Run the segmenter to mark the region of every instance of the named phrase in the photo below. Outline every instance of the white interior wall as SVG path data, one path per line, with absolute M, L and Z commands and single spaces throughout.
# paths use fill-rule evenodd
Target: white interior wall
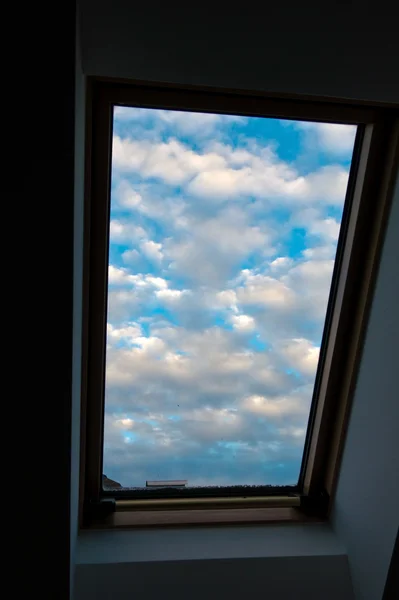
M 399 523 L 399 438 L 398 434 L 399 414 L 399 396 L 397 376 L 399 361 L 398 345 L 399 333 L 399 270 L 398 266 L 399 246 L 399 181 L 398 177 L 389 220 L 361 363 L 347 435 L 335 501 L 332 522 L 334 529 L 347 547 L 356 598 L 371 600 L 381 598 L 383 591 Z
M 256 597 L 284 600 L 291 600 L 295 598 L 306 598 L 310 600 L 352 600 L 353 596 L 349 585 L 345 587 L 342 583 L 349 581 L 349 572 L 345 556 L 331 557 L 295 557 L 259 559 L 230 559 L 176 562 L 107 564 L 100 570 L 97 565 L 88 565 L 77 570 L 77 593 L 76 600 L 132 600 L 137 597 L 154 598 L 172 598 L 176 600 L 204 600 L 221 600 Z
M 354 600 L 345 547 L 326 524 L 300 525 L 282 525 L 249 526 L 216 528 L 212 527 L 153 530 L 89 532 L 82 535 L 77 548 L 76 600 L 102 600 L 108 598 L 133 598 L 135 594 L 145 594 L 147 598 L 158 598 L 161 593 L 168 598 L 188 598 L 231 599 L 254 596 L 260 592 L 271 598 L 290 600 L 294 597 L 330 600 Z

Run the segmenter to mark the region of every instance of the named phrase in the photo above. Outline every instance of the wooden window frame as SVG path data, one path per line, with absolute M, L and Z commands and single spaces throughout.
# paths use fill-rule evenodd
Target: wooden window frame
M 398 107 L 345 102 L 338 100 L 281 96 L 251 92 L 90 78 L 87 86 L 83 306 L 80 511 L 80 527 L 132 527 L 313 521 L 327 518 L 335 489 L 348 419 L 364 337 L 398 161 L 399 117 Z M 110 210 L 112 107 L 119 105 L 350 124 L 358 126 L 333 277 L 298 486 L 292 491 L 280 488 L 270 495 L 266 488 L 259 488 L 256 496 L 220 489 L 209 497 L 189 497 L 179 494 L 143 500 L 121 493 L 116 502 L 111 493 L 101 493 L 103 438 L 108 249 Z

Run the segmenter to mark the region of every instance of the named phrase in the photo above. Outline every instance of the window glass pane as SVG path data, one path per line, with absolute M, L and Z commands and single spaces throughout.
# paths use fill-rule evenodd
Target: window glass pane
M 105 486 L 145 487 L 147 481 L 171 481 L 188 486 L 261 485 L 296 485 L 300 467 L 356 130 L 354 126 L 123 107 L 114 108 L 106 369 L 104 459 Z

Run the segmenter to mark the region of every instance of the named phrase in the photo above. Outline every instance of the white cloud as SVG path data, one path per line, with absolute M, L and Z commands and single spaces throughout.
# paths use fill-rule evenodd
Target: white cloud
M 141 254 L 135 249 L 131 250 L 128 250 L 122 253 L 121 257 L 124 263 L 128 264 L 129 265 L 134 265 L 140 262 L 141 260 Z
M 303 191 L 302 198 L 314 198 L 323 202 L 328 203 L 335 204 L 339 206 L 343 205 L 345 197 L 348 179 L 348 171 L 342 167 L 337 165 L 329 165 L 320 168 L 306 177 L 306 184 Z
M 243 425 L 243 420 L 236 410 L 232 410 L 227 408 L 218 409 L 209 407 L 199 409 L 195 409 L 188 414 L 185 423 L 188 436 L 193 435 L 203 441 L 213 441 L 216 439 L 222 439 L 226 440 L 239 438 Z
M 299 339 L 293 339 L 282 343 L 280 351 L 290 367 L 302 373 L 303 375 L 313 377 L 315 376 L 319 357 L 320 348 L 314 345 L 308 340 L 301 338 Z
M 155 277 L 150 275 L 146 275 L 143 279 L 143 281 L 142 285 L 144 285 L 148 284 L 153 286 L 158 289 L 165 290 L 168 286 L 168 284 L 166 280 L 160 277 Z
M 211 132 L 221 121 L 220 115 L 214 114 L 186 112 L 180 111 L 164 111 L 159 111 L 159 115 L 162 121 L 172 126 L 174 131 L 176 130 L 186 135 L 202 133 L 202 134 Z
M 163 258 L 162 245 L 161 243 L 157 243 L 151 240 L 147 240 L 140 243 L 140 249 L 150 261 L 157 263 L 161 262 Z
M 334 260 L 311 260 L 298 263 L 289 270 L 288 274 L 281 278 L 284 283 L 297 288 L 301 287 L 301 292 L 304 293 L 307 291 L 311 292 L 316 291 L 321 291 L 328 292 L 334 264 Z
M 142 335 L 140 324 L 132 322 L 118 328 L 109 323 L 107 325 L 107 341 L 110 342 L 123 340 L 129 343 L 135 343 L 135 340 Z
M 128 270 L 129 269 L 116 267 L 112 265 L 109 265 L 108 272 L 108 281 L 110 285 L 132 285 L 138 288 L 147 288 L 149 287 L 157 289 L 165 289 L 169 286 L 167 282 L 163 277 L 158 277 L 148 274 L 130 274 Z
M 129 121 L 143 118 L 146 112 L 146 110 L 140 108 L 134 107 L 119 106 L 115 106 L 114 111 L 114 116 L 115 120 L 122 121 Z
M 307 406 L 303 404 L 301 398 L 293 396 L 289 397 L 268 398 L 260 395 L 254 395 L 246 398 L 243 402 L 243 409 L 250 412 L 271 418 L 281 418 L 285 416 L 302 415 L 306 412 Z
M 120 454 L 127 440 L 132 446 L 132 454 L 126 455 L 126 469 L 130 469 L 133 454 L 136 463 L 134 481 L 143 482 L 150 476 L 152 459 L 157 460 L 158 473 L 168 473 L 169 478 L 175 477 L 172 465 L 178 460 L 191 484 L 208 483 L 216 475 L 212 466 L 200 477 L 198 469 L 190 465 L 190 460 L 197 461 L 200 452 L 202 462 L 209 455 L 219 457 L 216 466 L 229 458 L 237 457 L 238 463 L 245 470 L 240 476 L 240 483 L 254 484 L 258 481 L 252 469 L 260 461 L 275 461 L 274 455 L 295 457 L 302 444 L 312 390 L 305 386 L 293 392 L 289 378 L 273 367 L 275 353 L 263 355 L 242 350 L 234 333 L 218 328 L 196 333 L 190 333 L 180 328 L 169 327 L 154 331 L 149 337 L 137 336 L 134 348 L 113 348 L 109 350 L 107 377 L 107 408 L 112 412 L 117 407 L 118 413 L 106 420 L 106 439 L 108 444 L 106 469 L 113 469 L 113 456 L 121 469 L 124 460 Z M 234 482 L 234 475 L 223 469 L 225 483 Z M 124 476 L 128 482 L 132 481 L 132 474 L 128 471 Z M 215 483 L 221 483 L 220 472 Z
M 139 240 L 147 237 L 145 230 L 140 226 L 135 225 L 127 220 L 111 219 L 110 226 L 110 237 L 111 243 L 135 243 Z
M 332 243 L 326 243 L 319 246 L 314 246 L 311 248 L 306 248 L 302 253 L 305 259 L 310 260 L 326 260 L 324 259 L 330 260 L 334 259 L 336 254 L 336 244 Z
M 127 180 L 122 180 L 119 185 L 117 189 L 114 193 L 114 196 L 117 200 L 117 205 L 125 209 L 136 210 L 142 202 L 142 198 L 141 194 L 136 191 Z
M 242 285 L 236 289 L 237 298 L 240 303 L 244 305 L 264 305 L 286 310 L 293 307 L 295 302 L 295 298 L 294 294 L 290 288 L 279 280 L 266 275 L 258 274 L 254 274 L 249 270 L 243 270 L 241 276 Z
M 113 141 L 113 152 L 112 156 L 113 166 L 120 169 L 126 169 L 132 172 L 138 172 L 145 178 L 158 178 L 170 184 L 177 185 L 183 183 L 199 172 L 225 166 L 225 160 L 220 156 L 214 153 L 199 154 L 175 139 L 171 139 L 166 142 L 153 143 L 146 140 L 135 141 L 114 136 Z
M 255 329 L 255 322 L 254 318 L 248 315 L 243 314 L 239 315 L 234 315 L 230 318 L 234 328 L 240 331 L 251 331 Z
M 131 319 L 134 312 L 139 306 L 140 302 L 137 291 L 133 289 L 128 291 L 124 289 L 110 289 L 108 293 L 108 317 L 109 321 L 119 323 L 119 322 Z
M 166 347 L 165 342 L 161 339 L 157 337 L 153 336 L 151 337 L 139 337 L 135 339 L 135 344 L 139 345 L 139 351 L 146 354 L 158 356 L 163 354 Z
M 133 285 L 136 281 L 136 277 L 130 274 L 127 270 L 123 268 L 119 268 L 109 264 L 108 273 L 108 281 L 109 285 Z
M 319 237 L 324 244 L 329 243 L 334 243 L 335 246 L 339 236 L 340 228 L 340 222 L 333 218 L 324 216 L 323 212 L 319 206 L 316 210 L 316 207 L 299 209 L 293 213 L 290 219 L 290 225 L 296 227 L 301 227 L 307 230 L 307 235 Z
M 278 429 L 278 433 L 282 440 L 283 441 L 290 440 L 291 443 L 297 443 L 302 449 L 306 434 L 306 427 L 294 426 L 289 426 L 287 427 L 282 427 Z
M 308 230 L 310 234 L 319 236 L 323 238 L 323 240 L 337 242 L 339 236 L 340 228 L 340 223 L 332 218 L 327 218 L 321 220 L 313 221 L 310 225 Z
M 188 294 L 191 293 L 187 290 L 167 289 L 156 290 L 155 295 L 156 295 L 158 299 L 169 301 L 174 301 L 181 298 L 184 294 Z
M 215 300 L 215 305 L 218 306 L 229 308 L 236 313 L 238 311 L 237 306 L 237 296 L 235 290 L 224 290 L 220 292 L 217 292 Z
M 156 291 L 168 289 L 168 283 L 164 278 L 140 273 L 132 275 L 126 268 L 119 268 L 109 265 L 109 282 L 110 288 L 108 294 L 108 320 L 114 324 L 134 319 L 133 315 L 137 313 L 137 318 L 142 312 L 154 296 Z
M 295 292 L 301 306 L 300 319 L 309 319 L 320 322 L 324 321 L 334 264 L 333 259 L 321 259 L 319 260 L 306 260 L 296 265 L 288 271 L 288 273 L 281 278 L 282 282 Z
M 132 140 L 115 136 L 113 142 L 113 167 L 138 173 L 146 179 L 157 178 L 168 184 L 175 185 L 187 184 L 187 189 L 191 194 L 214 198 L 236 198 L 242 196 L 255 196 L 259 198 L 278 199 L 294 202 L 317 200 L 327 203 L 342 204 L 348 180 L 348 171 L 338 165 L 327 165 L 305 176 L 298 173 L 295 169 L 279 159 L 270 148 L 264 149 L 253 148 L 239 153 L 230 147 L 219 144 L 214 146 L 215 150 L 210 150 L 202 153 L 196 152 L 172 137 L 166 142 L 152 142 L 148 140 Z
M 171 263 L 171 267 L 174 272 L 183 274 L 193 282 L 213 287 L 223 286 L 225 281 L 232 276 L 233 268 L 238 261 L 256 251 L 266 254 L 271 252 L 272 236 L 265 226 L 250 225 L 248 215 L 237 206 L 220 210 L 217 215 L 210 218 L 192 218 L 188 220 L 186 231 L 179 236 L 165 240 L 164 247 L 164 255 Z
M 270 201 L 276 200 L 294 203 L 320 199 L 324 203 L 341 204 L 345 195 L 348 177 L 348 173 L 343 167 L 336 165 L 328 165 L 306 175 L 302 175 L 292 167 L 280 160 L 270 150 L 266 153 L 261 151 L 259 154 L 247 152 L 238 166 L 234 164 L 235 152 L 224 153 L 224 157 L 229 162 L 221 168 L 203 170 L 191 180 L 187 188 L 194 195 L 228 198 L 236 198 L 242 196 L 255 196 L 259 199 L 266 198 Z
M 120 427 L 126 430 L 132 429 L 134 426 L 134 420 L 129 418 L 124 418 L 120 419 L 116 419 L 115 421 L 115 425 Z
M 156 129 L 159 132 L 169 129 L 175 134 L 192 135 L 202 138 L 214 134 L 216 130 L 220 130 L 224 126 L 228 126 L 234 123 L 245 124 L 246 118 L 233 115 L 224 115 L 208 113 L 168 110 L 148 109 L 129 107 L 116 107 L 114 112 L 115 120 L 122 123 L 135 123 L 152 122 L 151 127 Z
M 174 390 L 179 389 L 179 397 L 187 395 L 190 404 L 209 394 L 224 397 L 226 402 L 233 402 L 234 397 L 244 395 L 248 387 L 259 387 L 271 391 L 287 384 L 286 377 L 276 370 L 270 362 L 272 357 L 246 351 L 239 338 L 235 338 L 233 333 L 222 328 L 214 327 L 204 331 L 188 331 L 182 328 L 169 327 L 158 329 L 151 329 L 151 335 L 147 338 L 141 337 L 135 338 L 134 343 L 146 351 L 153 344 L 161 354 L 162 360 L 154 360 L 138 349 L 116 348 L 109 354 L 107 375 L 109 385 L 127 385 L 135 382 L 145 389 L 146 385 L 161 385 L 160 392 L 164 398 L 166 411 L 168 394 Z M 176 398 L 176 390 L 171 396 Z
M 340 222 L 334 218 L 325 216 L 320 207 L 317 209 L 313 207 L 300 209 L 292 213 L 288 226 L 302 228 L 306 230 L 306 247 L 302 252 L 304 258 L 308 259 L 317 260 L 334 259 L 340 231 Z M 292 262 L 291 266 L 295 266 Z
M 270 264 L 270 269 L 274 272 L 278 273 L 284 271 L 285 271 L 292 266 L 293 266 L 294 261 L 290 258 L 285 256 L 283 257 L 279 257 L 273 260 Z
M 293 124 L 299 129 L 304 131 L 307 135 L 307 145 L 315 147 L 333 155 L 344 156 L 348 156 L 352 153 L 356 134 L 356 126 L 339 124 L 308 122 L 297 122 Z

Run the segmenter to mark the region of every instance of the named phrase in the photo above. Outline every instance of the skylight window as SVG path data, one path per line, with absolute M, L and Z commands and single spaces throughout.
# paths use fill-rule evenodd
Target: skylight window
M 322 100 L 287 99 L 250 93 L 90 80 L 88 97 L 87 168 L 83 310 L 81 523 L 88 526 L 113 527 L 302 521 L 326 518 L 333 496 L 358 367 L 394 175 L 397 113 L 393 110 Z
M 357 126 L 353 125 L 121 106 L 113 107 L 113 126 L 108 271 L 103 472 L 124 488 L 146 488 L 146 481 L 186 481 L 185 488 L 216 486 L 297 486 L 310 413 Z

